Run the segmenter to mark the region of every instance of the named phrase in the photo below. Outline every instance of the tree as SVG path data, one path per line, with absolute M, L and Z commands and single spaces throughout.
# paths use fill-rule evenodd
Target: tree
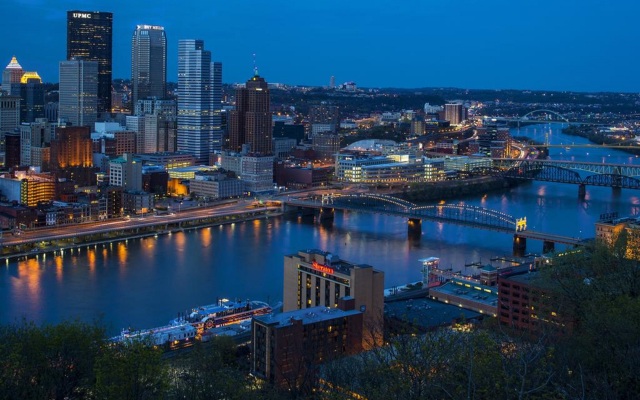
M 124 344 L 116 344 L 105 348 L 96 364 L 96 394 L 98 399 L 120 399 L 125 400 L 148 399 L 163 399 L 168 386 L 167 366 L 162 362 L 162 350 L 155 348 L 144 341 L 134 341 Z
M 92 388 L 94 379 L 94 365 L 104 343 L 104 329 L 96 324 L 91 325 L 79 322 L 66 322 L 56 325 L 46 325 L 39 327 L 32 323 L 24 321 L 19 324 L 0 326 L 0 397 L 9 399 L 26 398 L 76 399 L 85 398 Z

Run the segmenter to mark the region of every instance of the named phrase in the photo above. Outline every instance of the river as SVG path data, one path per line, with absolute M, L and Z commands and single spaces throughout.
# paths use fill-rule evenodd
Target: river
M 390 287 L 422 279 L 418 259 L 431 256 L 440 257 L 442 266 L 463 269 L 465 264 L 473 262 L 489 263 L 491 257 L 512 255 L 512 235 L 438 223 L 424 222 L 421 240 L 407 240 L 407 221 L 401 218 L 373 214 L 337 212 L 333 225 L 317 225 L 312 222 L 293 218 L 278 217 L 90 247 L 55 257 L 51 254 L 19 262 L 10 262 L 0 267 L 0 323 L 10 323 L 24 318 L 37 323 L 53 323 L 75 319 L 85 321 L 100 320 L 112 335 L 124 327 L 147 328 L 165 324 L 179 312 L 195 306 L 213 303 L 218 297 L 249 298 L 274 303 L 282 299 L 283 275 L 283 256 L 304 249 L 315 248 L 331 252 L 350 262 L 369 264 L 385 272 L 385 286 Z M 630 190 L 614 191 L 610 188 L 587 187 L 586 198 L 578 199 L 578 186 L 533 181 L 499 193 L 483 193 L 456 201 L 502 211 L 516 217 L 526 217 L 530 229 L 563 235 L 587 238 L 595 235 L 594 223 L 602 213 L 617 212 L 622 216 L 640 213 L 640 193 Z M 550 159 L 639 164 L 638 158 L 617 150 L 551 148 Z M 528 126 L 511 132 L 515 136 L 526 136 L 543 143 L 547 132 L 551 143 L 587 143 L 586 139 L 561 134 L 561 124 Z M 528 247 L 529 252 L 540 252 L 542 244 L 531 240 Z

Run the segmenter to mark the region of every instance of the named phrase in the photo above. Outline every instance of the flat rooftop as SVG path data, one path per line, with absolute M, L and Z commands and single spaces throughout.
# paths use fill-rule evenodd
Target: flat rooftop
M 449 325 L 462 318 L 469 320 L 479 317 L 483 314 L 456 306 L 439 302 L 428 298 L 419 298 L 406 300 L 390 302 L 385 302 L 384 309 L 384 315 L 388 318 L 395 318 L 418 326 L 427 329 L 432 329 L 443 326 Z
M 498 294 L 497 286 L 487 286 L 472 282 L 468 282 L 463 280 L 452 279 L 452 280 L 440 286 L 436 287 L 430 288 L 430 293 L 441 293 L 474 302 L 483 304 L 497 308 Z
M 303 325 L 315 323 L 322 321 L 359 314 L 361 314 L 361 311 L 353 310 L 346 311 L 336 308 L 332 308 L 321 306 L 308 308 L 275 314 L 271 314 L 254 317 L 255 320 L 267 325 L 277 325 L 284 326 L 291 325 L 296 320 L 301 320 Z

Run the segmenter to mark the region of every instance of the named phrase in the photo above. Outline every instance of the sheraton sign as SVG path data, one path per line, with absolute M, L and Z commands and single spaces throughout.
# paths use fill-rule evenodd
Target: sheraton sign
M 326 273 L 329 274 L 334 274 L 334 269 L 328 266 L 321 264 L 320 264 L 314 260 L 313 262 L 312 260 L 312 268 L 320 272 Z

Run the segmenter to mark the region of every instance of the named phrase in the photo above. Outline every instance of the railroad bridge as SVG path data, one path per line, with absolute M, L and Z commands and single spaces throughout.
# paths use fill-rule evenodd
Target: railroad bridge
M 585 197 L 587 185 L 611 187 L 615 189 L 640 189 L 640 166 L 621 164 L 609 164 L 590 162 L 584 162 L 529 159 L 493 159 L 493 169 L 486 172 L 506 178 L 566 183 L 579 185 L 579 197 Z

